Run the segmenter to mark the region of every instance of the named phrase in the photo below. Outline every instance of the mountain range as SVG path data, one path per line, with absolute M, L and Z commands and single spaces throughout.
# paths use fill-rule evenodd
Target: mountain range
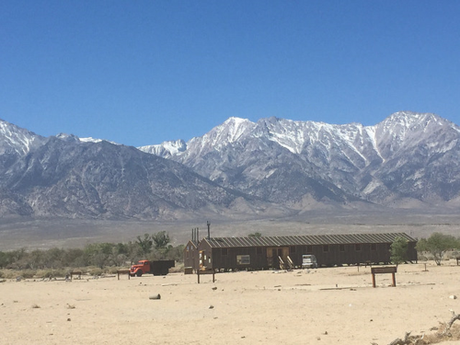
M 299 214 L 308 210 L 338 208 L 360 210 L 386 208 L 456 208 L 460 200 L 460 127 L 444 118 L 429 113 L 397 112 L 374 126 L 364 126 L 357 123 L 338 125 L 307 121 L 295 121 L 270 117 L 254 122 L 244 119 L 232 117 L 203 136 L 193 138 L 187 142 L 180 140 L 136 148 L 101 140 L 62 134 L 46 138 L 0 119 L 0 215 L 4 217 L 49 217 L 103 219 L 174 219 L 195 218 L 211 214 L 226 217 L 273 217 Z

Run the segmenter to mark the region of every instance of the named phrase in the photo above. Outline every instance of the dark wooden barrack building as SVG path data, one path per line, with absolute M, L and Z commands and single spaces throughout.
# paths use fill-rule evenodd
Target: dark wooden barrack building
M 282 268 L 287 264 L 297 267 L 301 266 L 303 254 L 315 254 L 319 266 L 325 266 L 390 263 L 390 246 L 397 237 L 401 237 L 408 242 L 407 261 L 417 261 L 417 253 L 415 247 L 417 241 L 404 233 L 376 233 L 374 234 L 347 234 L 325 235 L 282 236 L 258 237 L 210 237 L 194 242 L 189 242 L 184 251 L 184 262 L 186 267 L 191 267 L 195 270 L 199 269 L 212 270 L 235 270 L 248 269 L 253 270 Z

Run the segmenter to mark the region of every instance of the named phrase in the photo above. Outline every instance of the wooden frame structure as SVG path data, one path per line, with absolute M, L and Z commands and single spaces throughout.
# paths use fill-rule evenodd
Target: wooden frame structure
M 187 274 L 189 274 L 189 272 L 190 268 L 192 272 L 196 272 L 198 268 L 199 263 L 198 262 L 197 245 L 199 244 L 194 240 L 189 240 L 184 249 L 183 256 L 184 254 L 184 267 L 188 268 Z
M 301 267 L 302 256 L 307 254 L 315 255 L 319 267 L 327 267 L 347 265 L 369 265 L 390 264 L 390 246 L 398 236 L 404 239 L 408 242 L 407 260 L 411 262 L 417 261 L 416 240 L 404 233 L 376 233 L 372 234 L 344 234 L 324 235 L 241 237 L 204 238 L 195 244 L 189 242 L 188 247 L 184 251 L 184 261 L 186 267 L 192 267 L 196 270 L 200 269 L 220 271 L 279 269 Z
M 78 279 L 81 279 L 82 273 L 82 271 L 80 270 L 73 270 L 75 271 L 71 271 L 70 276 L 70 280 L 73 280 L 73 276 L 78 276 Z
M 211 269 L 212 270 L 199 270 L 201 269 L 197 270 L 197 281 L 199 285 L 200 283 L 200 276 L 204 274 L 212 274 L 212 281 L 214 284 L 215 280 L 215 270 Z
M 396 283 L 395 274 L 397 271 L 397 266 L 388 266 L 384 267 L 371 267 L 371 269 L 373 288 L 377 287 L 376 286 L 375 275 L 378 274 L 392 274 L 392 277 L 393 287 L 396 287 Z
M 128 275 L 128 279 L 130 279 L 131 275 L 130 274 L 130 270 L 128 269 L 119 269 L 121 270 L 117 270 L 117 280 L 120 280 L 120 275 L 124 275 L 122 274 Z

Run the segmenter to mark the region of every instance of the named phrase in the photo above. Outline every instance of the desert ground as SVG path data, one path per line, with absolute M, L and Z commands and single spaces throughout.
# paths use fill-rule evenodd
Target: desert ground
M 13 279 L 3 280 L 0 284 L 0 329 L 2 336 L 1 344 L 186 344 L 388 344 L 410 331 L 415 335 L 425 335 L 425 341 L 452 318 L 452 311 L 460 313 L 460 289 L 460 268 L 455 261 L 445 261 L 442 266 L 435 266 L 433 262 L 399 265 L 396 277 L 397 286 L 393 288 L 391 274 L 376 275 L 377 288 L 373 288 L 370 267 L 358 266 L 286 271 L 265 271 L 217 273 L 213 283 L 211 275 L 202 275 L 200 285 L 195 274 L 189 275 L 179 272 L 161 276 L 146 275 L 129 279 L 125 274 L 118 280 L 116 276 L 98 277 L 87 276 L 69 281 L 63 280 Z M 444 344 L 460 344 L 458 339 Z M 159 294 L 161 299 L 151 299 Z
M 111 221 L 107 220 L 55 219 L 0 219 L 0 251 L 6 251 L 24 248 L 28 250 L 57 248 L 81 248 L 90 243 L 99 242 L 122 242 L 135 241 L 137 236 L 147 233 L 151 234 L 161 231 L 165 231 L 170 235 L 173 245 L 186 244 L 191 238 L 193 228 L 200 228 L 200 233 L 203 237 L 207 231 L 206 222 L 210 220 L 212 237 L 240 236 L 246 236 L 251 233 L 258 232 L 265 236 L 320 234 L 341 234 L 403 232 L 415 238 L 429 237 L 434 231 L 457 236 L 460 230 L 460 216 L 457 209 L 451 212 L 439 213 L 430 210 L 418 211 L 403 209 L 387 209 L 376 212 L 346 211 L 334 210 L 307 212 L 296 217 L 247 219 L 243 217 L 229 220 L 217 217 L 202 217 L 198 220 L 178 221 Z

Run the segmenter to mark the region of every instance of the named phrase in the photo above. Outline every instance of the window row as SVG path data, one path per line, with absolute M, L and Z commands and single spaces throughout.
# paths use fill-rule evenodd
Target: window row
M 292 254 L 298 252 L 296 251 L 304 252 L 297 246 L 290 246 L 290 253 Z M 361 251 L 366 244 L 354 244 L 354 250 L 357 251 Z M 345 252 L 347 246 L 348 248 L 352 245 L 348 245 L 340 244 L 339 247 L 339 251 L 341 252 Z M 313 251 L 313 246 L 311 245 L 307 245 L 304 249 L 306 253 L 312 253 Z M 331 245 L 322 245 L 322 251 L 325 252 L 329 252 L 330 250 Z M 264 251 L 263 247 L 256 247 L 257 255 L 262 255 Z M 224 256 L 228 255 L 228 249 L 226 248 L 222 248 L 220 253 Z M 370 250 L 374 251 L 377 250 L 377 244 L 373 243 L 374 244 L 370 244 Z M 390 249 L 390 243 L 386 246 Z

